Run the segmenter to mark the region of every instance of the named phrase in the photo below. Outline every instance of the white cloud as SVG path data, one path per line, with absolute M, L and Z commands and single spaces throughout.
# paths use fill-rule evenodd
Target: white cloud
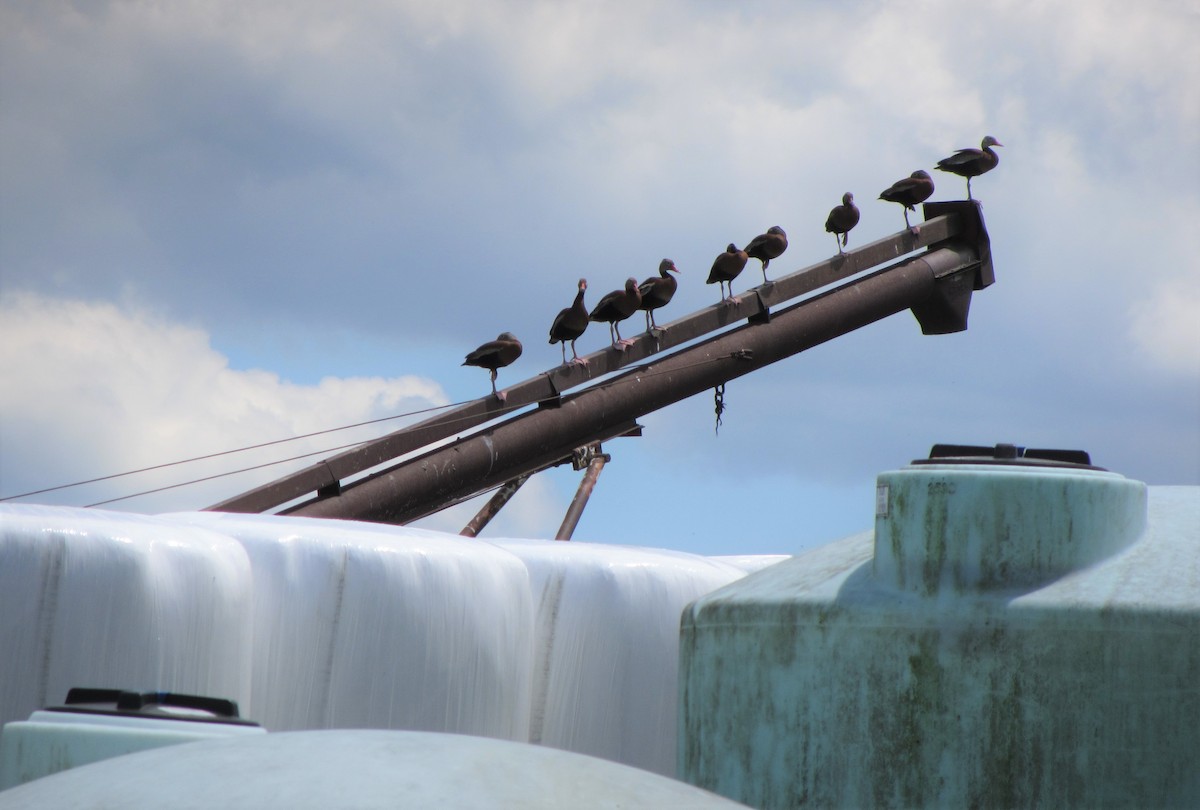
M 1149 291 L 1149 295 L 1133 307 L 1130 332 L 1139 347 L 1154 365 L 1165 371 L 1190 378 L 1194 381 L 1200 380 L 1200 271 L 1158 283 Z
M 854 191 L 864 214 L 851 246 L 896 230 L 901 212 L 872 198 L 886 184 L 990 133 L 1005 143 L 998 170 L 972 184 L 985 203 L 999 283 L 977 298 L 964 356 L 926 362 L 904 380 L 937 399 L 941 440 L 968 431 L 975 402 L 1023 406 L 1033 427 L 1006 422 L 994 439 L 1020 440 L 1038 425 L 1068 422 L 1096 449 L 1130 419 L 1129 403 L 1105 388 L 1135 378 L 1160 401 L 1155 421 L 1172 447 L 1195 436 L 1193 389 L 1180 394 L 1197 295 L 1181 267 L 1198 253 L 1195 178 L 1200 170 L 1200 62 L 1193 54 L 1200 17 L 1183 1 L 1001 0 L 985 5 L 919 0 L 904 5 L 652 2 L 637 6 L 522 2 L 493 7 L 468 0 L 254 3 L 188 0 L 165 5 L 0 4 L 4 240 L 0 240 L 1 285 L 109 301 L 126 291 L 241 346 L 229 336 L 250 322 L 286 346 L 334 333 L 385 350 L 354 352 L 365 373 L 409 359 L 438 374 L 478 341 L 508 328 L 527 341 L 522 371 L 558 357 L 541 335 L 584 275 L 597 296 L 671 255 L 685 272 L 671 314 L 713 302 L 702 278 L 717 251 L 777 223 L 789 230 L 788 270 L 822 259 L 831 247 L 820 223 L 843 191 Z M 47 413 L 22 404 L 21 418 L 39 426 L 37 446 L 4 432 L 5 447 L 49 471 L 84 470 L 79 477 L 211 449 L 353 420 L 347 401 L 368 400 L 389 381 L 340 381 L 300 388 L 262 372 L 232 372 L 203 335 L 126 308 L 119 333 L 151 324 L 119 362 L 79 339 L 55 381 L 30 387 Z M 787 418 L 765 412 L 744 445 L 779 447 L 763 474 L 795 469 L 806 445 L 779 437 Z M 880 452 L 866 461 L 857 429 L 819 413 L 810 419 L 846 451 L 847 474 L 877 472 Z M 855 381 L 878 372 L 847 361 L 831 366 L 828 411 L 845 411 L 864 398 Z M 1160 480 L 1187 481 L 1151 441 L 1131 441 L 1127 454 Z M 761 378 L 764 402 L 811 374 L 818 356 Z M 892 411 L 885 432 L 900 437 L 922 429 L 916 406 Z M 133 433 L 160 436 L 170 453 L 122 457 Z M 501 516 L 510 520 L 549 491 L 531 481 Z M 937 200 L 962 196 L 962 179 L 937 173 Z M 157 340 L 161 354 L 188 358 L 189 377 L 145 348 Z M 110 369 L 107 390 L 89 376 L 97 363 Z M 913 357 L 933 358 L 942 344 L 920 343 Z M 124 431 L 111 440 L 95 429 L 110 420 Z M 64 301 L 53 313 L 76 335 Z M 286 362 L 261 350 L 266 368 Z M 581 349 L 604 342 L 594 331 Z
M 438 383 L 414 376 L 391 378 L 327 378 L 312 386 L 292 384 L 267 371 L 230 369 L 226 358 L 212 348 L 207 334 L 199 329 L 173 324 L 143 310 L 106 303 L 58 299 L 28 294 L 10 294 L 0 297 L 0 395 L 1 493 L 7 495 L 88 478 L 145 467 L 446 404 L 447 398 Z M 42 497 L 53 501 L 80 504 L 356 441 L 391 430 L 403 423 L 390 421 L 371 427 L 326 435 L 206 463 Z M 284 473 L 290 467 L 284 466 L 128 502 L 129 509 L 154 510 L 200 507 Z

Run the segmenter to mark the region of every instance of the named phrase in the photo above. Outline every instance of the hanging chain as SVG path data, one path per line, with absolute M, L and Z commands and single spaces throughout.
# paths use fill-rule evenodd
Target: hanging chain
M 715 421 L 714 434 L 719 436 L 719 429 L 722 423 L 722 416 L 726 408 L 724 401 L 725 385 L 723 382 L 714 387 L 714 401 Z

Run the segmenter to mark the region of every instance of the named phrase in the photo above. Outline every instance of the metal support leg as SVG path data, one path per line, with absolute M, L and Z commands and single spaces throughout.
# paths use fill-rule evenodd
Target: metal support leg
M 587 468 L 555 538 L 556 540 L 569 541 L 580 519 L 604 465 L 610 460 L 610 456 L 600 452 L 599 444 L 586 447 L 580 454 L 584 458 L 576 463 L 577 468 L 586 460 Z
M 507 482 L 500 488 L 459 534 L 468 537 L 476 537 L 480 532 L 528 479 L 531 475 L 522 475 Z

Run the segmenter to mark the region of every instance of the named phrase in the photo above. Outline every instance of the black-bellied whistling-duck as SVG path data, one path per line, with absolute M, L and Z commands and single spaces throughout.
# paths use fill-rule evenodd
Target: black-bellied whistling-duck
M 604 296 L 589 315 L 591 321 L 606 322 L 610 325 L 610 336 L 613 348 L 623 351 L 631 342 L 620 337 L 618 323 L 629 317 L 640 307 L 641 295 L 635 278 L 628 278 L 622 290 L 613 291 Z
M 825 224 L 825 230 L 834 234 L 839 254 L 843 253 L 843 245 L 848 244 L 848 232 L 858 223 L 860 216 L 859 209 L 854 205 L 852 193 L 848 192 L 842 196 L 842 203 L 831 210 Z
M 881 192 L 878 199 L 895 203 L 902 205 L 906 227 L 915 235 L 919 232 L 919 228 L 914 228 L 909 224 L 908 211 L 915 210 L 915 205 L 923 202 L 931 196 L 934 190 L 934 183 L 928 173 L 923 170 L 916 170 L 909 177 L 897 181 L 888 188 Z
M 659 266 L 659 275 L 648 278 L 639 285 L 639 291 L 641 298 L 639 309 L 646 311 L 647 331 L 652 333 L 659 328 L 654 318 L 653 311 L 666 305 L 671 300 L 677 289 L 678 281 L 669 274 L 679 272 L 674 263 L 671 259 L 663 259 Z
M 743 270 L 748 260 L 747 251 L 738 249 L 735 244 L 730 243 L 725 251 L 716 257 L 706 283 L 719 283 L 721 287 L 722 302 L 732 300 L 732 282 Z M 725 283 L 729 284 L 729 295 L 725 295 Z
M 956 150 L 954 154 L 937 162 L 937 169 L 959 175 L 967 179 L 968 200 L 972 200 L 971 187 L 971 178 L 985 173 L 995 168 L 998 164 L 1000 158 L 990 147 L 1003 145 L 991 135 L 983 137 L 981 149 L 969 148 Z
M 496 391 L 497 368 L 508 366 L 518 358 L 522 353 L 523 348 L 521 343 L 511 332 L 502 332 L 495 341 L 490 341 L 480 346 L 467 355 L 462 365 L 476 366 L 490 370 L 492 388 L 492 392 L 502 403 L 506 398 L 506 393 Z
M 786 249 L 788 245 L 786 233 L 780 226 L 773 226 L 765 233 L 757 236 L 747 244 L 745 251 L 748 257 L 759 259 L 762 264 L 764 283 L 768 282 L 766 271 L 770 261 L 781 255 Z
M 555 318 L 550 328 L 549 335 L 549 341 L 551 345 L 557 342 L 561 344 L 563 361 L 563 365 L 568 364 L 565 355 L 566 342 L 570 342 L 573 355 L 572 364 L 586 365 L 587 361 L 578 357 L 575 346 L 576 339 L 583 334 L 589 322 L 589 313 L 583 301 L 587 285 L 586 279 L 582 278 L 578 282 L 578 291 L 573 303 L 570 307 L 562 309 Z

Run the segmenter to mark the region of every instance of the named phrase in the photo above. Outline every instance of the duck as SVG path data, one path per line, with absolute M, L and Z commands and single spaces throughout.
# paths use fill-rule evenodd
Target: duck
M 639 285 L 639 291 L 641 298 L 639 309 L 646 311 L 647 331 L 653 333 L 660 330 L 654 318 L 654 310 L 662 307 L 669 303 L 678 288 L 678 280 L 669 274 L 679 272 L 673 260 L 665 258 L 660 262 L 658 275 L 648 278 Z
M 748 243 L 745 249 L 748 257 L 759 259 L 762 264 L 764 283 L 769 283 L 766 273 L 770 260 L 777 258 L 785 251 L 788 245 L 786 233 L 780 226 L 772 226 L 763 234 L 758 235 Z
M 855 227 L 859 221 L 860 215 L 859 209 L 854 205 L 854 198 L 852 193 L 846 192 L 842 197 L 841 205 L 836 206 L 830 211 L 825 224 L 825 230 L 834 234 L 839 254 L 844 254 L 843 245 L 848 244 L 848 232 Z
M 490 370 L 492 394 L 503 403 L 506 399 L 506 393 L 496 391 L 497 369 L 508 366 L 521 356 L 523 349 L 521 342 L 510 332 L 502 332 L 496 339 L 483 344 L 466 355 L 465 361 L 461 365 L 480 367 Z
M 994 136 L 988 135 L 983 138 L 980 149 L 971 148 L 959 149 L 952 155 L 937 162 L 936 169 L 959 175 L 967 179 L 968 200 L 972 200 L 971 183 L 971 178 L 981 175 L 993 169 L 998 165 L 999 157 L 993 150 L 993 146 L 1003 146 Z
M 627 278 L 623 289 L 610 292 L 603 297 L 589 315 L 590 321 L 605 322 L 609 324 L 612 347 L 623 352 L 633 341 L 620 338 L 619 322 L 628 318 L 638 309 L 641 303 L 641 295 L 636 278 Z
M 549 330 L 549 342 L 552 346 L 556 342 L 561 344 L 563 365 L 569 365 L 565 355 L 566 343 L 570 341 L 573 357 L 569 364 L 586 365 L 587 361 L 577 356 L 575 342 L 584 332 L 589 322 L 589 313 L 583 301 L 587 286 L 586 278 L 579 278 L 577 285 L 577 293 L 572 305 L 561 310 L 555 318 Z
M 934 183 L 929 173 L 923 170 L 916 170 L 908 177 L 897 181 L 888 188 L 881 192 L 878 199 L 890 202 L 901 204 L 907 229 L 915 235 L 919 232 L 919 227 L 915 228 L 909 224 L 908 214 L 910 210 L 915 211 L 915 205 L 923 202 L 929 198 L 935 190 Z
M 732 281 L 741 273 L 748 261 L 749 256 L 746 250 L 739 249 L 734 243 L 730 243 L 724 252 L 718 255 L 714 261 L 706 284 L 719 283 L 721 286 L 722 303 L 733 300 L 732 289 Z M 729 284 L 729 295 L 725 295 L 725 284 Z

